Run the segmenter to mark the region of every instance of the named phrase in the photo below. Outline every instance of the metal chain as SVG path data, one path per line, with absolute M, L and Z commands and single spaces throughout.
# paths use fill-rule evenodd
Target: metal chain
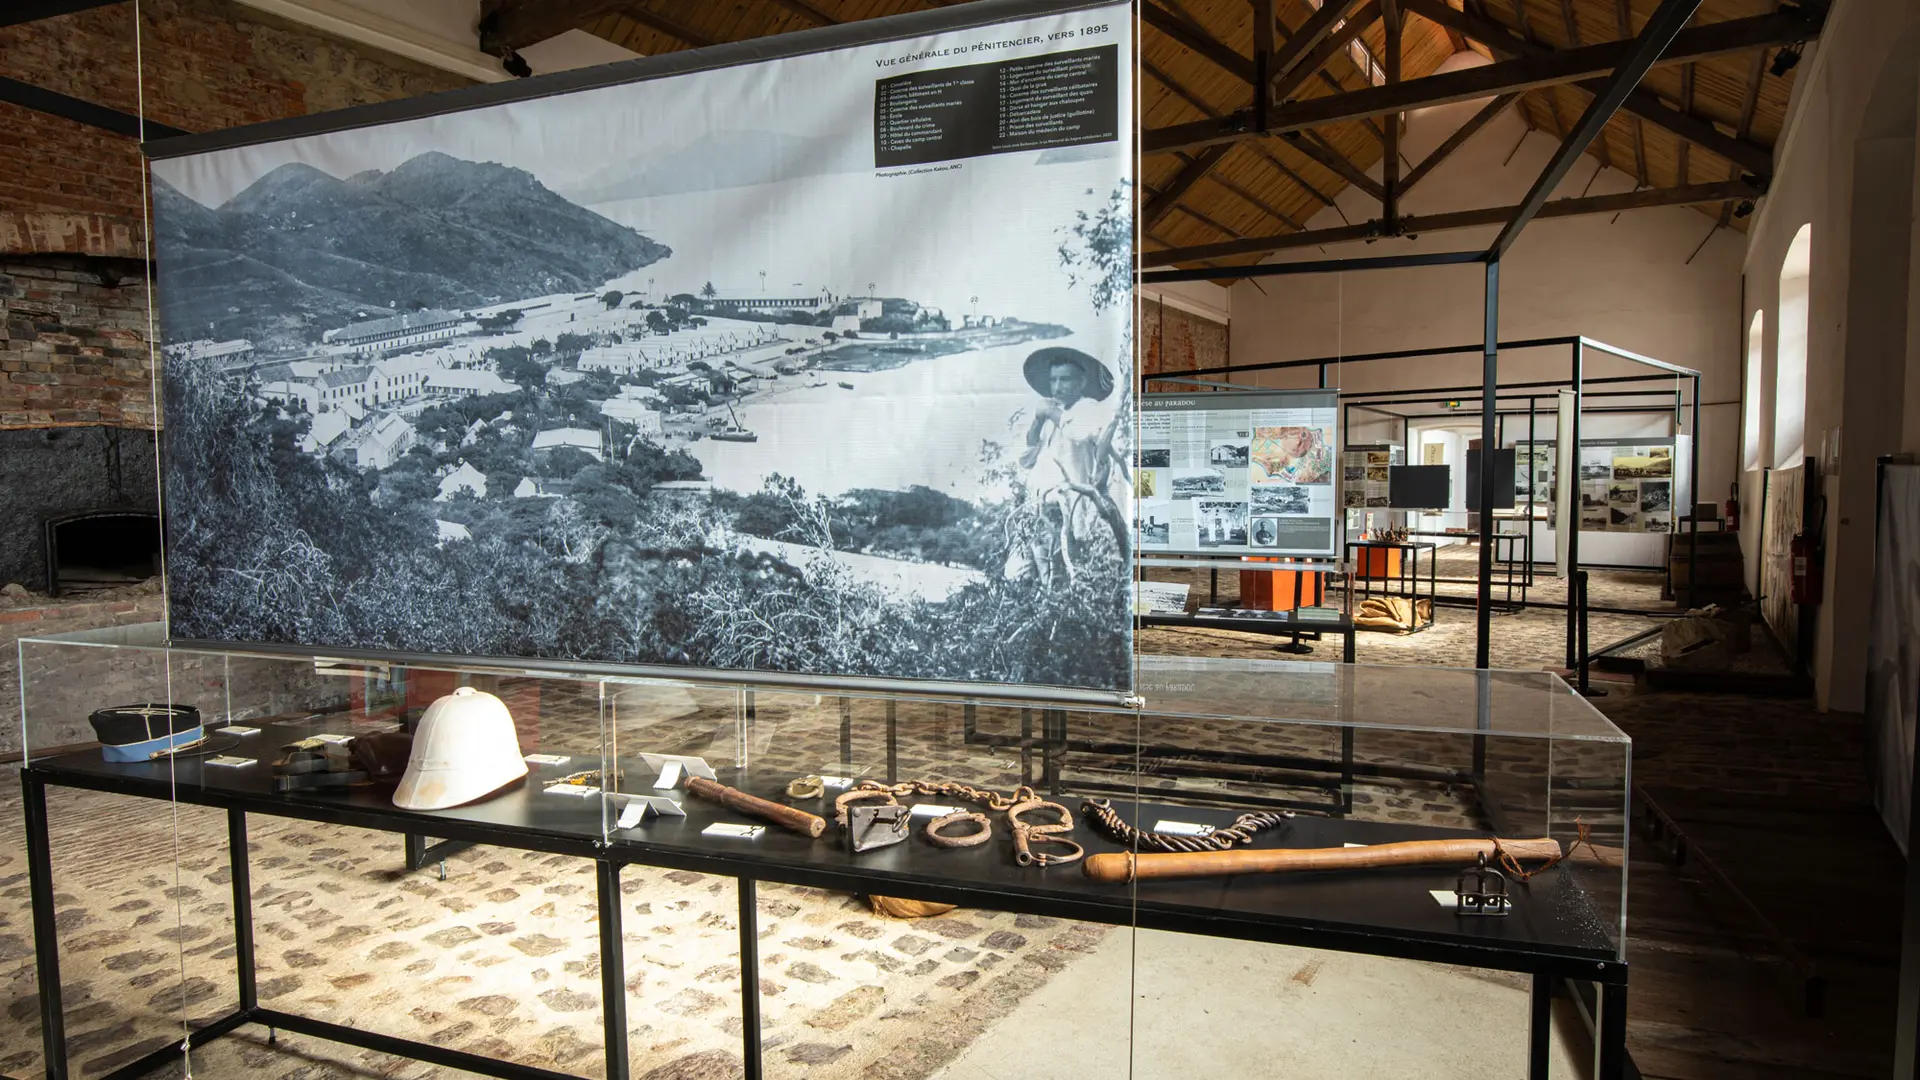
M 869 780 L 856 785 L 853 791 L 882 792 L 895 796 L 911 795 L 955 797 L 985 806 L 994 811 L 1005 811 L 1021 803 L 1037 799 L 1037 793 L 1028 786 L 1020 786 L 1009 798 L 991 790 L 978 788 L 959 782 L 934 783 L 919 780 L 890 784 Z
M 1145 831 L 1128 824 L 1112 807 L 1109 800 L 1089 798 L 1083 802 L 1082 813 L 1100 832 L 1133 849 L 1180 853 L 1229 850 L 1237 844 L 1250 844 L 1257 833 L 1284 825 L 1296 815 L 1291 811 L 1267 812 L 1251 812 L 1240 815 L 1230 826 L 1216 829 L 1204 836 L 1190 836 Z

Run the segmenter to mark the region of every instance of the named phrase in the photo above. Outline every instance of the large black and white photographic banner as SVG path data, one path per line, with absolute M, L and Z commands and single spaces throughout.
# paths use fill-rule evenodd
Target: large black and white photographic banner
M 1143 552 L 1200 555 L 1256 555 L 1337 556 L 1340 542 L 1338 395 L 1337 390 L 1218 392 L 1144 395 L 1142 401 L 1135 486 Z
M 357 125 L 266 127 L 154 148 L 154 213 L 165 360 L 167 547 L 171 634 L 182 641 L 1114 690 L 1131 685 L 1131 22 L 1128 5 L 984 4 L 685 54 L 404 103 L 372 108 Z

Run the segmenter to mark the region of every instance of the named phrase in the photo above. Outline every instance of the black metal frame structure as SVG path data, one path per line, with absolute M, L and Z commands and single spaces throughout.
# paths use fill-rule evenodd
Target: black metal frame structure
M 1408 633 L 1418 632 L 1431 627 L 1436 619 L 1431 612 L 1424 622 L 1419 619 L 1418 610 L 1420 576 L 1419 571 L 1420 551 L 1427 551 L 1427 597 L 1431 604 L 1437 603 L 1437 544 L 1429 541 L 1349 540 L 1345 542 L 1344 560 L 1351 565 L 1353 552 L 1357 549 L 1365 550 L 1398 551 L 1404 553 L 1399 571 L 1393 574 L 1374 575 L 1370 566 L 1364 574 L 1357 566 L 1350 571 L 1357 582 L 1365 582 L 1361 587 L 1362 599 L 1370 597 L 1375 581 L 1382 582 L 1383 595 L 1403 596 L 1411 600 L 1413 624 Z M 1385 582 L 1391 582 L 1398 591 L 1387 594 Z
M 48 788 L 65 787 L 226 810 L 238 1008 L 105 1075 L 102 1080 L 134 1080 L 250 1023 L 507 1080 L 569 1080 L 571 1075 L 346 1026 L 262 1006 L 257 994 L 247 816 L 253 814 L 415 835 L 427 830 L 458 843 L 496 846 L 583 858 L 595 863 L 605 1063 L 607 1080 L 629 1080 L 620 872 L 627 866 L 650 866 L 734 878 L 737 882 L 744 1066 L 746 1080 L 761 1078 L 756 886 L 762 881 L 857 893 L 872 893 L 1058 918 L 1518 972 L 1532 976 L 1527 1075 L 1534 1080 L 1547 1078 L 1551 999 L 1557 981 L 1575 989 L 1588 982 L 1602 1007 L 1593 1027 L 1601 1080 L 1634 1076 L 1624 1043 L 1628 964 L 1591 947 L 1480 935 L 1471 926 L 1442 936 L 1351 919 L 1329 919 L 1316 900 L 1309 918 L 1281 917 L 1231 906 L 1198 913 L 1181 903 L 1143 902 L 1136 892 L 1067 887 L 1040 876 L 1014 878 L 1015 868 L 968 874 L 963 868 L 938 877 L 922 871 L 881 871 L 848 858 L 809 858 L 602 839 L 600 834 L 397 809 L 389 803 L 275 795 L 238 783 L 175 782 L 165 762 L 151 767 L 107 765 L 90 750 L 30 762 L 20 773 L 25 811 L 29 885 L 47 1080 L 69 1078 L 47 797 Z M 1372 842 L 1451 832 L 1415 826 L 1309 818 L 1323 843 L 1342 838 Z M 1538 904 L 1559 896 L 1541 917 L 1551 926 L 1572 917 L 1556 905 L 1586 900 L 1575 882 L 1558 888 L 1530 894 Z M 1054 750 L 1055 723 L 1044 721 L 1041 739 L 1020 742 L 1024 762 L 1035 748 Z M 1367 767 L 1351 766 L 1331 787 L 1337 799 L 1350 799 L 1352 777 Z M 689 815 L 722 819 L 726 810 L 689 800 Z M 1041 772 L 1056 793 L 1061 789 L 1061 768 L 1049 763 Z M 1127 850 L 1098 836 L 1087 836 L 1088 850 Z M 1140 802 L 1134 812 L 1143 821 L 1168 808 Z M 895 723 L 891 709 L 886 716 L 890 770 Z M 1231 812 L 1181 807 L 1183 813 L 1211 813 L 1225 823 Z M 1353 728 L 1347 726 L 1342 741 L 1350 755 Z M 1090 743 L 1081 749 L 1097 754 L 1108 748 Z M 753 786 L 723 772 L 723 781 Z M 1077 867 L 1063 868 L 1077 882 Z
M 1231 279 L 1259 276 L 1478 263 L 1484 264 L 1482 370 L 1482 446 L 1496 446 L 1499 336 L 1499 269 L 1501 260 L 1610 119 L 1632 95 L 1647 72 L 1691 20 L 1701 0 L 1663 0 L 1630 43 L 1626 43 L 1612 74 L 1592 85 L 1593 98 L 1492 244 L 1483 251 L 1461 251 L 1249 266 L 1222 266 L 1145 271 L 1137 274 L 1141 283 Z M 1481 457 L 1480 558 L 1477 605 L 1476 668 L 1489 667 L 1492 561 L 1494 458 L 1490 452 Z M 1228 369 L 1204 369 L 1180 374 L 1195 375 L 1313 365 L 1316 361 L 1295 361 Z M 1608 352 L 1694 376 L 1697 431 L 1698 373 L 1603 346 Z M 1573 383 L 1582 383 L 1582 350 L 1601 344 L 1575 337 Z M 1352 362 L 1383 358 L 1378 355 L 1334 358 L 1332 362 Z M 1573 611 L 1569 604 L 1569 640 L 1573 638 Z M 1325 386 L 1325 361 L 1320 361 L 1320 386 Z M 1426 356 L 1460 351 L 1452 348 L 1426 352 Z M 1265 120 L 1264 106 L 1258 106 L 1260 119 Z M 1577 411 L 1574 444 L 1578 446 Z
M 1143 376 L 1143 382 L 1180 382 L 1236 390 L 1246 389 L 1229 382 L 1208 382 L 1208 377 L 1232 378 L 1258 372 L 1314 369 L 1317 388 L 1327 388 L 1330 370 L 1341 365 L 1479 354 L 1486 358 L 1482 385 L 1426 387 L 1372 391 L 1342 391 L 1342 431 L 1351 431 L 1351 410 L 1360 409 L 1400 421 L 1480 415 L 1482 445 L 1498 446 L 1507 416 L 1538 417 L 1538 401 L 1552 399 L 1561 388 L 1574 393 L 1573 445 L 1580 444 L 1581 417 L 1588 413 L 1672 413 L 1676 428 L 1693 437 L 1689 450 L 1690 495 L 1697 503 L 1700 463 L 1701 371 L 1632 352 L 1591 338 L 1577 335 L 1500 341 L 1490 338 L 1492 345 L 1450 345 L 1194 369 Z M 1475 603 L 1478 613 L 1476 667 L 1488 667 L 1493 599 L 1493 548 L 1499 534 L 1493 531 L 1492 481 L 1493 455 L 1482 455 L 1481 506 L 1469 509 L 1479 514 L 1480 529 L 1476 537 L 1481 551 Z M 1568 374 L 1565 378 L 1499 383 L 1497 366 L 1498 351 L 1553 349 L 1568 349 Z M 1566 667 L 1573 669 L 1580 663 L 1578 605 L 1521 599 L 1521 606 L 1566 609 Z M 1586 377 L 1588 353 L 1608 356 L 1653 369 L 1649 373 Z M 1584 405 L 1588 396 L 1602 400 L 1671 398 L 1671 404 L 1607 405 L 1589 409 Z M 1461 409 L 1419 414 L 1389 411 L 1391 405 L 1442 405 L 1459 400 Z M 1687 607 L 1696 606 L 1698 544 L 1690 543 Z M 1577 528 L 1569 534 L 1569 572 L 1581 569 Z M 1590 386 L 1621 387 L 1652 382 L 1684 384 L 1670 389 L 1586 389 Z M 1294 265 L 1321 268 L 1321 272 L 1340 272 L 1337 261 Z M 1488 319 L 1497 319 L 1493 292 L 1488 293 Z M 1687 513 L 1690 535 L 1699 532 L 1695 514 Z M 1500 408 L 1524 401 L 1527 408 Z

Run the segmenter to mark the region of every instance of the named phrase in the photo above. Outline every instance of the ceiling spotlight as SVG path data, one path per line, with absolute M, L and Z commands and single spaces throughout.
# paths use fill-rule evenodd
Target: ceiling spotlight
M 1801 58 L 1803 44 L 1797 43 L 1778 50 L 1769 66 L 1769 73 L 1776 77 L 1783 77 L 1797 65 Z
M 532 69 L 528 62 L 515 51 L 509 48 L 501 49 L 500 57 L 503 70 L 508 74 L 517 78 L 523 78 L 530 77 L 533 73 Z

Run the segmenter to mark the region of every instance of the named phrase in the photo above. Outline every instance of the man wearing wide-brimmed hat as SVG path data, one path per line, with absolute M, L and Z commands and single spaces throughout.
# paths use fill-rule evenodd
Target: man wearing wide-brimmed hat
M 1026 544 L 1016 543 L 1008 558 L 1008 577 L 1038 576 L 1050 581 L 1056 560 L 1072 575 L 1076 558 L 1083 553 L 1088 531 L 1102 524 L 1109 529 L 1122 556 L 1129 550 L 1126 522 L 1118 504 L 1125 496 L 1126 462 L 1113 443 L 1122 417 L 1115 408 L 1101 406 L 1116 389 L 1113 374 L 1105 364 L 1081 350 L 1055 345 L 1032 352 L 1023 365 L 1024 379 L 1045 399 L 1028 427 L 1028 448 L 1019 461 L 1030 471 L 1027 480 L 1028 495 L 1049 524 L 1048 537 L 1029 536 Z

